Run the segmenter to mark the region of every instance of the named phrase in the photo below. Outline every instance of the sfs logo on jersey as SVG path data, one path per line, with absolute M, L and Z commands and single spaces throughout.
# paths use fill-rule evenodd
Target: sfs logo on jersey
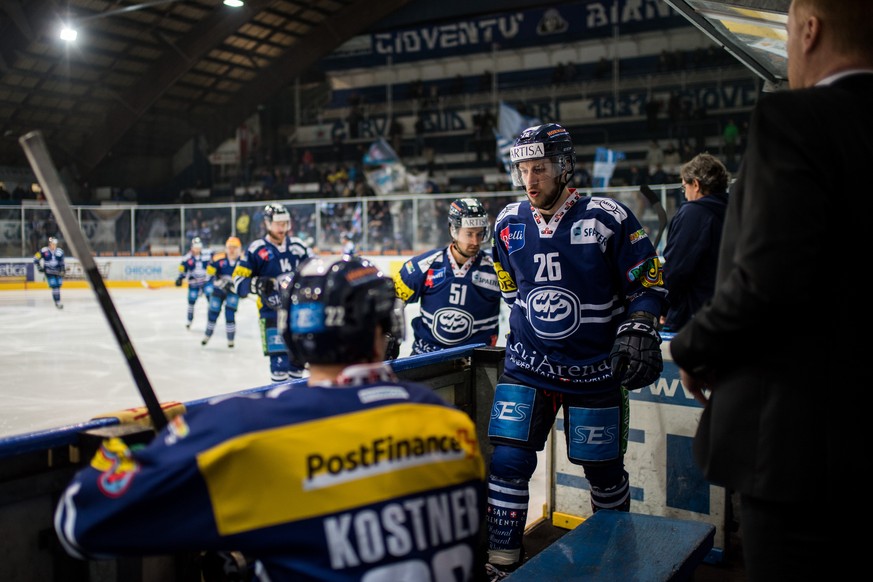
M 525 224 L 510 224 L 500 230 L 499 239 L 508 253 L 511 254 L 523 248 L 525 244 Z
M 527 318 L 536 333 L 539 337 L 551 339 L 561 339 L 572 335 L 580 325 L 580 304 L 578 299 L 575 295 L 564 289 L 552 286 L 544 286 L 537 289 L 527 296 Z
M 438 310 L 434 315 L 432 332 L 435 338 L 445 344 L 452 345 L 457 344 L 466 340 L 472 335 L 473 329 L 473 319 L 471 315 L 464 311 L 449 307 Z

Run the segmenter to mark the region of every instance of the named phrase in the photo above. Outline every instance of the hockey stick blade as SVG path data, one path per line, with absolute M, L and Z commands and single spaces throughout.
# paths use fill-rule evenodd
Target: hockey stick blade
M 48 201 L 65 239 L 69 243 L 74 255 L 79 261 L 126 359 L 137 387 L 145 404 L 155 430 L 157 431 L 167 426 L 167 420 L 106 288 L 105 284 L 97 268 L 89 245 L 83 234 L 73 213 L 67 193 L 52 161 L 41 132 L 33 131 L 20 137 L 19 141 L 38 180 Z

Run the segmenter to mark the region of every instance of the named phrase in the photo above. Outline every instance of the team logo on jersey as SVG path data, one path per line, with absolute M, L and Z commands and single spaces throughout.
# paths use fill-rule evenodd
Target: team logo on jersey
M 434 287 L 440 283 L 441 281 L 445 279 L 445 269 L 444 268 L 440 269 L 429 269 L 426 276 L 425 285 L 427 287 Z
M 261 260 L 265 261 L 269 261 L 271 258 L 271 254 L 268 248 L 264 247 L 263 247 L 257 251 L 257 255 Z
M 634 281 L 638 280 L 645 288 L 663 286 L 663 271 L 658 257 L 651 257 L 636 265 L 628 271 L 628 281 Z
M 580 304 L 578 299 L 575 295 L 564 289 L 552 286 L 545 286 L 536 289 L 527 296 L 527 318 L 535 332 L 540 337 L 550 339 L 561 339 L 572 335 L 578 328 L 580 324 Z
M 499 231 L 499 239 L 508 253 L 511 254 L 523 248 L 525 244 L 525 224 L 510 224 Z
M 453 345 L 468 339 L 472 335 L 473 329 L 473 318 L 469 313 L 452 307 L 448 307 L 436 311 L 434 315 L 432 332 L 435 338 L 444 344 Z
M 101 492 L 109 497 L 116 498 L 124 494 L 129 487 L 134 477 L 140 470 L 139 464 L 132 458 L 131 453 L 124 441 L 119 438 L 114 437 L 105 441 L 91 462 L 91 466 L 101 472 L 97 484 Z

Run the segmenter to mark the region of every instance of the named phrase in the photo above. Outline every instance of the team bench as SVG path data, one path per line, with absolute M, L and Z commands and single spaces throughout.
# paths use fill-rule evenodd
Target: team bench
M 633 580 L 637 582 L 658 582 L 691 580 L 694 571 L 713 547 L 715 526 L 705 523 L 641 514 L 604 510 L 597 512 L 534 556 L 506 578 L 507 582 L 542 582 L 546 580 L 556 580 L 561 582 L 584 581 L 610 581 Z

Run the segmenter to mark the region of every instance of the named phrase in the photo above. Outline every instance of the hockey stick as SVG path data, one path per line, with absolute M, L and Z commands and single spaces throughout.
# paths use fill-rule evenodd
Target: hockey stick
M 667 222 L 667 217 L 666 212 L 657 195 L 648 185 L 641 185 L 640 190 L 641 194 L 645 197 L 657 214 L 659 222 L 659 229 L 656 237 L 654 241 L 654 246 L 656 250 L 664 232 Z
M 66 241 L 70 244 L 73 253 L 77 257 L 121 348 L 150 416 L 154 429 L 158 431 L 167 425 L 167 420 L 117 312 L 93 258 L 91 250 L 72 211 L 67 193 L 52 161 L 41 132 L 34 131 L 18 138 L 50 205 Z

